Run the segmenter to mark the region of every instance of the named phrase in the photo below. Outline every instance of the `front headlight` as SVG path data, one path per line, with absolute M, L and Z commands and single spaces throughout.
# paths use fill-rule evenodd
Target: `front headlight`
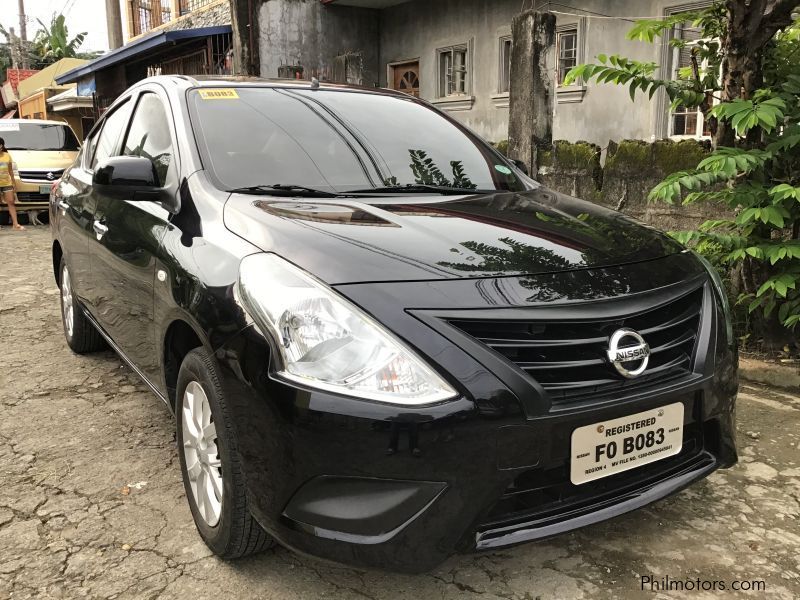
M 279 348 L 281 368 L 278 374 L 282 377 L 324 390 L 393 404 L 424 405 L 451 399 L 457 394 L 446 382 L 408 348 L 358 308 L 302 270 L 272 254 L 256 254 L 244 258 L 241 262 L 238 287 L 241 301 L 258 326 L 272 334 Z
M 713 283 L 721 304 L 723 311 L 723 318 L 725 322 L 726 334 L 726 340 L 729 345 L 735 344 L 732 322 L 730 304 L 726 288 L 722 279 L 715 267 L 704 257 L 696 252 L 693 253 L 703 265 L 707 271 Z

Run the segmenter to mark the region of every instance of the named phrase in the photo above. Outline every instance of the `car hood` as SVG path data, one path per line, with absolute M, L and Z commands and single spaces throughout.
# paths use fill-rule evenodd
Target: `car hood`
M 226 202 L 224 217 L 228 229 L 265 251 L 277 253 L 331 285 L 370 282 L 478 278 L 548 273 L 619 265 L 650 260 L 680 252 L 683 248 L 665 235 L 622 214 L 542 187 L 528 192 L 472 196 L 403 196 L 356 199 L 306 200 L 234 194 Z
M 64 169 L 72 165 L 78 153 L 77 151 L 38 151 L 20 150 L 8 150 L 14 162 L 20 170 L 33 169 Z

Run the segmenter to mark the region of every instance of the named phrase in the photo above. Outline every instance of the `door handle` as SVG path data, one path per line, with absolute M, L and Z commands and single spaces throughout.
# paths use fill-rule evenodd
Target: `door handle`
M 97 220 L 93 221 L 93 227 L 94 231 L 99 239 L 105 235 L 108 231 L 108 226 Z
M 69 204 L 65 201 L 63 200 L 59 200 L 57 204 L 59 208 L 66 212 L 70 208 Z

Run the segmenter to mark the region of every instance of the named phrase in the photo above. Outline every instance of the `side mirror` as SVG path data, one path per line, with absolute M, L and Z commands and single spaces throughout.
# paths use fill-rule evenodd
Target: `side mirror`
M 128 188 L 141 189 L 158 187 L 158 177 L 153 162 L 148 158 L 137 156 L 116 156 L 103 161 L 97 168 L 93 176 L 93 185 L 100 187 Z
M 522 161 L 518 159 L 512 159 L 513 164 L 521 171 L 526 175 L 529 175 L 529 171 L 527 165 Z
M 153 161 L 145 157 L 137 156 L 114 156 L 100 163 L 93 174 L 92 186 L 101 194 L 122 200 L 137 201 L 151 201 L 160 203 L 169 210 L 175 202 L 168 189 L 159 186 L 159 178 Z

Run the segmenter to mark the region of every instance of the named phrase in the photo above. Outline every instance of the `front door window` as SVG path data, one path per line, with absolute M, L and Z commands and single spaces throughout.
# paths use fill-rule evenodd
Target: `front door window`
M 169 123 L 164 105 L 155 93 L 147 93 L 141 97 L 139 102 L 123 147 L 123 155 L 131 155 L 145 157 L 152 161 L 159 178 L 159 185 L 164 186 L 172 182 L 174 178 L 174 166 L 172 142 L 169 129 Z

